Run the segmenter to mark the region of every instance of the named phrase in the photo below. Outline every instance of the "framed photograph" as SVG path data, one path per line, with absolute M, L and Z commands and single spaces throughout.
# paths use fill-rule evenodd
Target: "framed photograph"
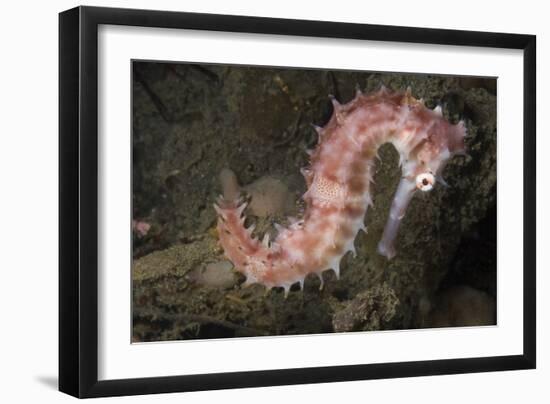
M 535 368 L 535 99 L 536 37 L 525 35 L 157 11 L 80 7 L 60 13 L 60 264 L 59 389 L 79 398 Z

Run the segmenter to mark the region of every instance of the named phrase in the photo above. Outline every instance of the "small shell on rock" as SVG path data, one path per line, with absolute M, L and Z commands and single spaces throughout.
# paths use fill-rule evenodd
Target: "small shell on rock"
M 292 212 L 294 208 L 295 203 L 293 195 L 289 190 L 286 184 L 279 179 L 267 176 L 260 178 L 249 185 L 245 187 L 246 192 L 252 197 L 248 208 L 251 214 L 259 217 L 263 217 L 279 215 L 284 215 Z
M 233 200 L 237 199 L 240 193 L 240 187 L 236 176 L 234 172 L 228 168 L 224 168 L 220 173 L 220 181 L 222 185 L 222 191 L 225 199 L 229 200 Z
M 203 269 L 199 268 L 191 272 L 188 276 L 189 279 L 197 284 L 215 288 L 226 289 L 232 288 L 237 283 L 238 279 L 237 275 L 232 271 L 233 265 L 232 263 L 226 260 L 219 261 L 207 264 Z

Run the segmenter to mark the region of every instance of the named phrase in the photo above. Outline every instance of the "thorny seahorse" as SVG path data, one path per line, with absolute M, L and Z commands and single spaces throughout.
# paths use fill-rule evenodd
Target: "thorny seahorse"
M 339 276 L 340 259 L 350 250 L 355 256 L 354 240 L 360 229 L 365 231 L 364 218 L 368 207 L 372 205 L 370 189 L 378 147 L 386 143 L 392 143 L 399 153 L 402 176 L 393 199 L 388 219 L 378 246 L 378 252 L 390 260 L 396 254 L 394 241 L 408 205 L 416 191 L 430 191 L 437 181 L 444 183 L 441 174 L 446 164 L 454 155 L 464 154 L 466 129 L 462 121 L 454 126 L 445 119 L 439 106 L 433 110 L 426 108 L 422 100 L 414 99 L 409 88 L 404 92 L 391 91 L 383 87 L 377 92 L 365 94 L 358 90 L 353 100 L 343 106 L 332 96 L 333 114 L 325 127 L 315 127 L 319 137 L 317 147 L 310 152 L 310 166 L 301 170 L 307 185 L 307 191 L 303 196 L 306 206 L 303 217 L 292 221 L 288 227 L 278 227 L 278 235 L 271 242 L 267 233 L 261 241 L 252 236 L 253 226 L 246 228 L 243 214 L 246 204 L 235 192 L 225 191 L 214 206 L 218 214 L 217 232 L 225 255 L 246 278 L 245 284 L 260 283 L 268 288 L 283 287 L 286 295 L 294 283 L 299 282 L 302 288 L 305 277 L 311 273 L 317 274 L 323 283 L 321 272 L 331 269 Z

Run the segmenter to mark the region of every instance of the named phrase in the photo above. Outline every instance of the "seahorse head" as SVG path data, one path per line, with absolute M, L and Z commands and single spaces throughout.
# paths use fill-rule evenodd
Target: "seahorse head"
M 438 106 L 432 110 L 425 107 L 423 103 L 411 96 L 408 90 L 403 96 L 400 112 L 402 125 L 398 126 L 392 142 L 400 154 L 403 177 L 415 183 L 417 189 L 424 191 L 430 191 L 434 187 L 436 180 L 441 180 L 442 172 L 447 162 L 456 154 L 464 153 L 465 148 L 464 141 L 466 130 L 462 121 L 454 125 L 444 118 L 441 107 Z
M 436 180 L 443 183 L 442 173 L 448 161 L 455 155 L 465 153 L 464 138 L 466 134 L 466 130 L 462 121 L 455 125 L 451 124 L 441 117 L 435 119 L 426 132 L 425 139 L 414 149 L 410 153 L 409 158 L 411 163 L 409 167 L 403 167 L 405 176 L 414 181 L 418 190 L 425 191 L 430 191 L 435 185 Z
M 402 177 L 391 205 L 390 212 L 378 249 L 379 253 L 390 259 L 395 255 L 394 241 L 396 237 L 400 223 L 405 214 L 408 205 L 417 189 L 424 192 L 432 191 L 437 182 L 445 184 L 442 173 L 446 165 L 454 155 L 465 153 L 464 138 L 466 134 L 466 130 L 462 121 L 453 125 L 443 117 L 441 107 L 430 110 L 416 100 L 412 102 L 408 100 L 402 108 L 403 120 L 403 126 L 399 128 L 392 142 L 400 154 L 402 170 Z

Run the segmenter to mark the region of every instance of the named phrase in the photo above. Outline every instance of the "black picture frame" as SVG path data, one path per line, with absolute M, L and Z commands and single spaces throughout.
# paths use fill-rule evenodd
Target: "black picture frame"
M 59 14 L 59 218 L 59 390 L 80 398 L 281 385 L 480 372 L 536 368 L 536 273 L 536 200 L 535 141 L 536 119 L 536 36 L 527 35 L 402 27 L 315 21 L 124 9 L 77 7 Z M 523 249 L 523 355 L 490 357 L 289 369 L 98 381 L 98 98 L 98 28 L 100 24 L 302 36 L 413 43 L 518 49 L 523 51 L 524 68 L 523 111 L 524 166 Z

